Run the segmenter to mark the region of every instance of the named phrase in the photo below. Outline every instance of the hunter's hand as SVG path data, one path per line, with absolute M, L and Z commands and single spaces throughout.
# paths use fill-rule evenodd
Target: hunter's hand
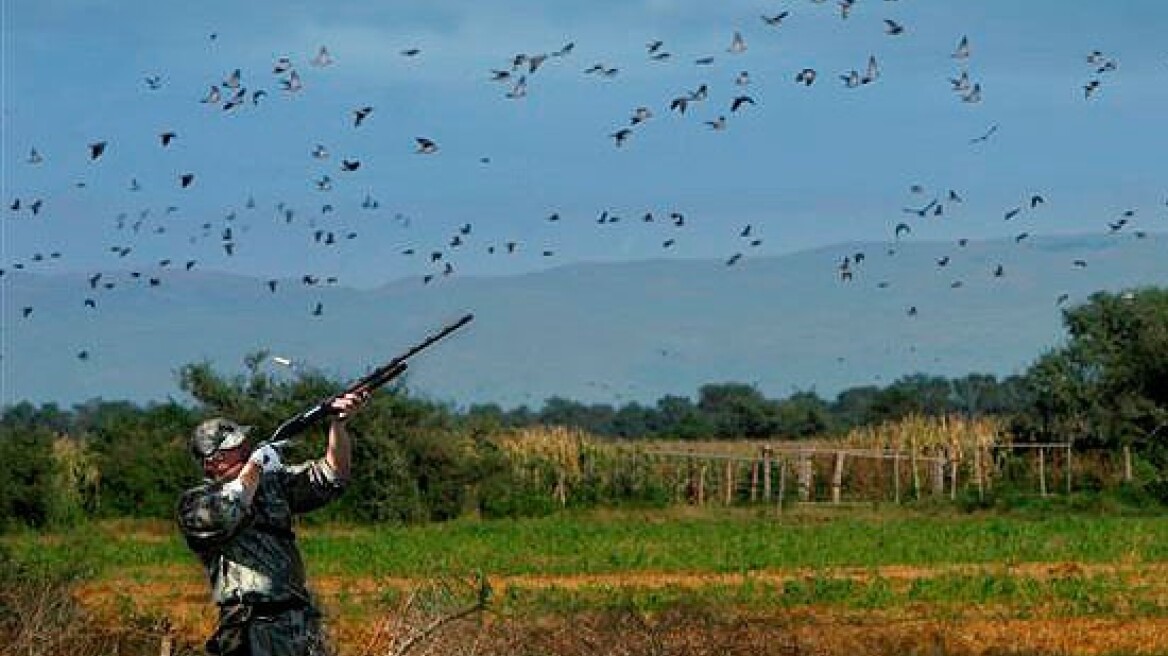
M 253 452 L 249 458 L 249 462 L 256 464 L 263 472 L 268 473 L 279 470 L 282 465 L 281 458 L 278 450 L 271 445 L 264 445 Z
M 359 391 L 357 392 L 351 392 L 334 399 L 329 406 L 329 411 L 337 421 L 345 421 L 364 406 L 369 397 L 369 392 L 365 391 Z

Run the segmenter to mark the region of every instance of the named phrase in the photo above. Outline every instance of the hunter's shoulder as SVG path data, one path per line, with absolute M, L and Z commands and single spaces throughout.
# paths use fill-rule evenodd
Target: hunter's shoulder
M 187 489 L 180 494 L 175 511 L 175 520 L 183 530 L 203 530 L 212 525 L 237 521 L 243 511 L 240 503 L 231 495 L 224 493 L 222 482 L 205 481 L 200 484 Z
M 205 480 L 195 485 L 186 488 L 178 495 L 178 502 L 180 506 L 184 504 L 189 503 L 195 499 L 211 494 L 217 491 L 222 485 L 212 480 Z

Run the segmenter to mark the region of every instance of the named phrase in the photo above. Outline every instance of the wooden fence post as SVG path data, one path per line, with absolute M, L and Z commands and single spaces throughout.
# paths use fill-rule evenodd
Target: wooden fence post
M 932 472 L 930 477 L 934 496 L 943 496 L 945 487 L 945 461 L 940 452 L 937 452 L 931 461 L 931 466 Z
M 809 456 L 806 452 L 801 452 L 799 462 L 799 497 L 800 501 L 806 502 L 811 500 L 813 481 L 813 464 Z
M 727 506 L 731 505 L 733 500 L 734 482 L 734 461 L 728 458 L 725 463 L 723 479 L 724 495 L 723 503 Z
M 957 491 L 960 450 L 956 444 L 949 446 L 950 452 L 949 458 L 950 472 L 950 499 L 955 501 Z
M 697 490 L 697 505 L 700 507 L 705 505 L 705 492 L 706 474 L 708 466 L 706 462 L 702 462 L 699 469 L 699 476 Z
M 566 506 L 567 500 L 567 477 L 566 472 L 562 469 L 557 470 L 557 479 L 554 490 L 554 496 L 561 506 Z
M 1067 495 L 1072 494 L 1072 443 L 1068 441 L 1067 443 L 1066 458 L 1066 485 Z
M 910 438 L 910 453 L 911 463 L 910 461 L 913 489 L 914 496 L 918 501 L 921 497 L 921 487 L 920 476 L 918 468 L 918 459 L 917 446 L 915 436 Z
M 751 472 L 750 499 L 752 503 L 757 502 L 758 495 L 759 463 L 757 459 L 752 461 Z
M 765 503 L 769 503 L 772 497 L 772 448 L 768 445 L 763 447 L 763 499 Z
M 900 469 L 901 453 L 900 453 L 899 445 L 895 447 L 894 453 L 893 468 L 894 490 L 894 502 L 899 505 L 901 500 L 900 483 Z
M 979 501 L 984 500 L 984 473 L 982 468 L 983 464 L 981 439 L 978 438 L 974 447 L 974 473 L 978 494 Z
M 839 504 L 841 500 L 843 476 L 845 457 L 845 452 L 841 451 L 837 451 L 836 453 L 832 484 L 832 503 Z
M 787 475 L 787 459 L 782 457 L 779 461 L 780 473 L 778 499 L 778 510 L 781 515 L 783 506 L 784 501 Z
M 1045 475 L 1045 460 L 1044 456 L 1045 448 L 1039 447 L 1037 451 L 1039 480 L 1040 484 L 1040 494 L 1043 498 L 1047 496 L 1047 489 Z

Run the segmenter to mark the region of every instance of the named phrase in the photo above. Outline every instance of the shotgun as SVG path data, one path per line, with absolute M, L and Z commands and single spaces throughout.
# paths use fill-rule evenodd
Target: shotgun
M 329 406 L 335 399 L 353 392 L 371 392 L 384 385 L 404 373 L 407 368 L 406 360 L 469 323 L 473 318 L 473 314 L 466 314 L 456 321 L 448 325 L 356 381 L 338 394 L 333 395 L 300 412 L 280 425 L 262 445 L 283 446 L 292 438 L 329 414 Z

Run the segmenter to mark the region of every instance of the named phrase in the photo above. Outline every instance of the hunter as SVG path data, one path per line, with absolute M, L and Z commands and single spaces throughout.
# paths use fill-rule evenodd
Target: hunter
M 186 543 L 205 566 L 214 603 L 218 606 L 218 627 L 206 644 L 207 652 L 218 656 L 323 656 L 330 653 L 321 627 L 321 616 L 307 587 L 305 569 L 293 529 L 293 515 L 312 511 L 340 497 L 350 476 L 351 448 L 345 425 L 348 418 L 366 403 L 368 392 L 351 392 L 332 400 L 327 407 L 330 417 L 327 447 L 322 458 L 291 465 L 283 464 L 279 451 L 271 445 L 252 447 L 247 438 L 249 428 L 224 418 L 209 419 L 198 425 L 191 436 L 190 449 L 202 466 L 206 481 L 182 494 L 176 517 Z

